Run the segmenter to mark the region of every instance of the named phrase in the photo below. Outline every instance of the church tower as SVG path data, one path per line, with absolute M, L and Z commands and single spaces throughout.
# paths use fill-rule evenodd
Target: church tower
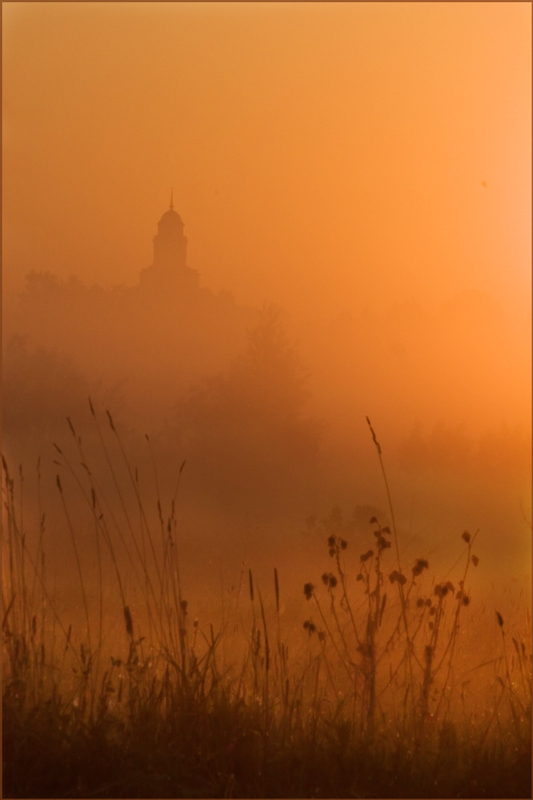
M 184 225 L 179 214 L 174 210 L 173 199 L 173 191 L 172 189 L 169 210 L 164 213 L 158 224 L 158 233 L 153 239 L 153 266 L 158 269 L 186 269 L 186 261 L 187 239 L 183 234 Z
M 163 214 L 158 224 L 158 232 L 153 239 L 153 265 L 141 272 L 141 287 L 167 290 L 185 290 L 198 288 L 198 273 L 188 267 L 186 263 L 187 249 L 187 239 L 184 234 L 184 225 L 180 216 L 174 209 L 173 198 L 173 191 L 172 189 L 169 209 Z

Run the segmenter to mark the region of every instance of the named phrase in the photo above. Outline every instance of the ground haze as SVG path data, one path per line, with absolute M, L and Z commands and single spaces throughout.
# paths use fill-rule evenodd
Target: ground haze
M 531 8 L 526 4 L 3 3 L 3 497 L 4 795 L 9 796 L 492 796 L 530 795 L 531 577 L 531 80 Z

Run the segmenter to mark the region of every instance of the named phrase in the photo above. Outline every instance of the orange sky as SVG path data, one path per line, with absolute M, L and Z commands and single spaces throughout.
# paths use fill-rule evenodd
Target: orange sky
M 241 303 L 274 300 L 295 311 L 335 310 L 412 298 L 439 304 L 461 289 L 485 289 L 514 313 L 526 315 L 530 307 L 531 131 L 531 5 L 525 3 L 13 3 L 3 3 L 3 178 L 4 288 L 18 287 L 32 267 L 107 285 L 137 283 L 139 270 L 151 263 L 153 234 L 174 185 L 174 199 L 189 238 L 189 265 L 199 270 L 205 287 L 230 289 Z

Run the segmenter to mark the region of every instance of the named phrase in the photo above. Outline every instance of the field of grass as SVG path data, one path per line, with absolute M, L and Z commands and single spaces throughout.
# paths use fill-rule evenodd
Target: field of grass
M 324 568 L 299 587 L 290 587 L 290 615 L 276 568 L 272 570 L 270 585 L 260 585 L 248 565 L 242 567 L 240 590 L 211 624 L 199 624 L 192 599 L 185 593 L 186 567 L 179 555 L 178 488 L 165 515 L 160 498 L 153 519 L 110 415 L 105 434 L 115 438 L 130 486 L 127 494 L 116 479 L 114 505 L 91 467 L 74 428 L 75 462 L 57 447 L 57 489 L 70 539 L 70 583 L 76 597 L 61 598 L 62 582 L 47 559 L 46 516 L 39 511 L 39 525 L 30 525 L 19 495 L 23 476 L 12 477 L 4 461 L 3 500 L 3 796 L 8 797 L 142 797 L 146 798 L 271 797 L 531 797 L 531 621 L 525 608 L 524 624 L 513 630 L 499 611 L 494 611 L 491 657 L 480 661 L 475 605 L 469 581 L 478 564 L 475 533 L 460 532 L 450 546 L 457 558 L 454 575 L 438 576 L 423 555 L 404 564 L 391 501 L 389 526 L 370 518 L 367 546 L 358 553 L 332 517 L 315 523 L 324 545 Z M 92 521 L 94 558 L 89 565 L 63 477 L 75 484 Z M 113 477 L 118 472 L 95 414 L 95 423 Z M 380 446 L 371 430 L 388 492 Z

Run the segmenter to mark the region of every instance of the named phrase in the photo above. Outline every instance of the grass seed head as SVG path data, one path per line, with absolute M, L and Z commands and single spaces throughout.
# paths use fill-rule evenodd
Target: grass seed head
M 252 603 L 253 603 L 254 599 L 254 592 L 253 581 L 252 572 L 250 568 L 249 570 L 249 587 L 250 595 Z
M 124 616 L 125 620 L 126 630 L 131 639 L 133 637 L 133 627 L 132 618 L 130 610 L 128 606 L 124 606 Z

